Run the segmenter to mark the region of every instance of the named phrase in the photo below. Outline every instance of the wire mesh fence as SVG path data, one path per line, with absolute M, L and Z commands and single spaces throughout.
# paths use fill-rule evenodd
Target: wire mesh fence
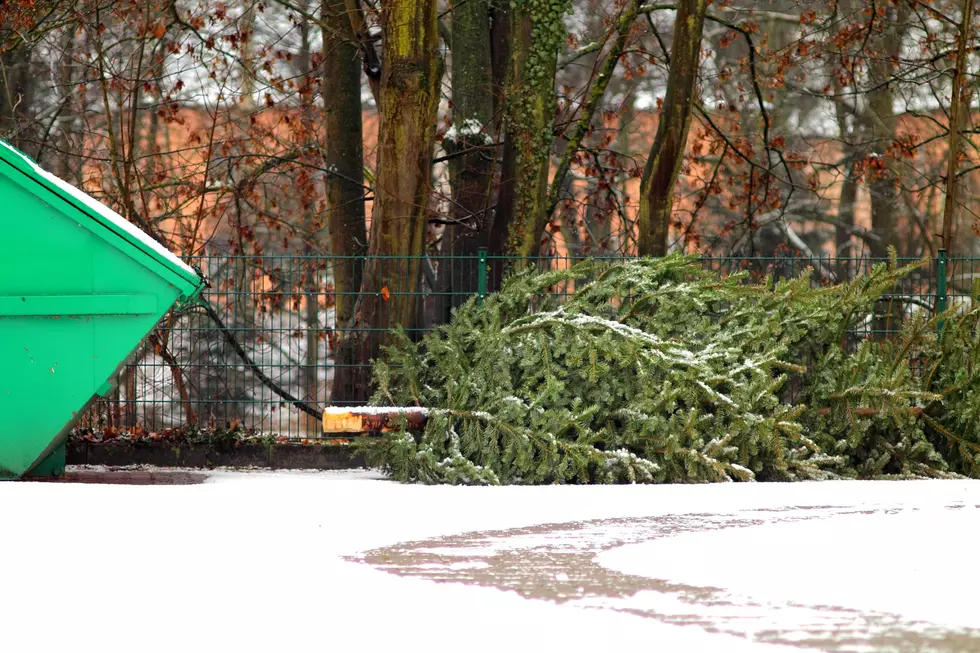
M 528 260 L 488 256 L 483 252 L 471 256 L 366 258 L 310 256 L 210 256 L 190 260 L 210 281 L 203 298 L 215 313 L 211 316 L 201 305 L 170 313 L 146 340 L 117 380 L 118 387 L 89 411 L 78 426 L 98 431 L 240 428 L 295 439 L 319 438 L 321 428 L 318 419 L 282 397 L 291 396 L 317 408 L 339 402 L 332 400 L 339 375 L 364 384 L 369 377 L 371 358 L 357 352 L 339 361 L 337 354 L 340 343 L 372 331 L 386 331 L 392 324 L 382 322 L 366 325 L 350 318 L 361 310 L 358 290 L 337 291 L 337 278 L 361 277 L 369 265 L 379 283 L 377 293 L 385 303 L 401 297 L 410 307 L 406 332 L 417 337 L 450 319 L 452 309 L 474 297 L 486 296 L 514 268 L 528 265 Z M 909 274 L 882 302 L 876 318 L 861 325 L 856 337 L 886 337 L 900 327 L 902 320 L 921 310 L 932 314 L 948 306 L 967 307 L 980 274 L 980 258 L 947 258 L 941 253 Z M 723 276 L 742 271 L 752 281 L 793 277 L 812 267 L 812 284 L 827 284 L 860 276 L 881 260 L 867 259 L 777 257 L 703 258 L 701 264 Z M 582 259 L 547 257 L 531 262 L 540 270 L 567 268 Z M 574 283 L 554 288 L 555 293 L 573 293 Z M 405 278 L 418 274 L 417 282 L 405 284 Z

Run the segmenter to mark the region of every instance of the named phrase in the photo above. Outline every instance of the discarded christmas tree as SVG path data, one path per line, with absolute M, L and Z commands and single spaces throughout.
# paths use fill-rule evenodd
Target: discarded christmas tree
M 927 423 L 945 420 L 925 414 L 944 399 L 909 370 L 909 354 L 940 357 L 942 348 L 924 320 L 911 324 L 895 342 L 865 342 L 850 351 L 845 334 L 872 317 L 877 299 L 912 269 L 883 266 L 848 284 L 815 288 L 807 275 L 777 283 L 747 284 L 742 274 L 720 279 L 691 258 L 671 256 L 657 260 L 636 259 L 609 266 L 588 262 L 563 271 L 519 273 L 479 306 L 475 300 L 459 308 L 450 323 L 415 344 L 401 336 L 375 368 L 378 405 L 428 407 L 430 416 L 422 433 L 402 429 L 386 435 L 373 455 L 395 479 L 437 484 L 677 482 L 948 476 L 950 467 L 940 451 L 949 439 Z M 957 448 L 955 471 L 966 474 L 979 468 L 972 449 Z M 956 416 L 957 423 L 972 420 L 972 412 Z

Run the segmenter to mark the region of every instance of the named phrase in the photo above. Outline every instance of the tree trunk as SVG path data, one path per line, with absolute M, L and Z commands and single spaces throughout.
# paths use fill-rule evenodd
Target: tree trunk
M 0 135 L 16 147 L 32 155 L 35 154 L 31 136 L 32 129 L 31 118 L 31 110 L 33 102 L 33 78 L 31 73 L 32 51 L 25 43 L 18 47 L 0 54 Z
M 60 96 L 58 100 L 64 107 L 57 117 L 54 129 L 54 138 L 56 145 L 56 151 L 52 165 L 54 174 L 64 180 L 69 181 L 73 179 L 71 161 L 74 157 L 71 152 L 71 143 L 69 135 L 74 117 L 79 108 L 75 100 L 75 84 L 73 72 L 73 61 L 75 53 L 75 30 L 68 30 L 62 38 L 61 45 L 61 55 L 59 59 L 57 70 L 57 82 L 60 89 Z
M 441 72 L 438 53 L 437 0 L 388 0 L 382 3 L 383 50 L 379 113 L 378 171 L 371 224 L 368 263 L 364 272 L 360 295 L 351 322 L 352 331 L 339 346 L 333 396 L 333 402 L 363 402 L 370 394 L 370 360 L 376 359 L 392 328 L 399 326 L 411 329 L 420 283 L 420 258 L 424 251 L 430 188 L 430 175 Z
M 508 61 L 510 56 L 511 48 L 509 28 L 511 11 L 510 2 L 488 2 L 490 25 L 490 39 L 494 128 L 495 133 L 501 133 L 506 106 L 506 92 Z
M 858 187 L 856 169 L 859 160 L 863 159 L 863 153 L 853 143 L 859 143 L 864 136 L 863 122 L 855 112 L 848 111 L 841 100 L 835 103 L 835 111 L 844 157 L 844 177 L 841 183 L 841 191 L 839 196 L 835 229 L 835 253 L 838 258 L 836 273 L 839 281 L 850 279 L 852 272 L 851 267 L 845 259 L 855 258 L 859 252 L 854 252 L 853 230 L 855 223 L 855 215 Z M 853 133 L 849 134 L 847 122 L 849 116 L 853 122 Z M 835 83 L 835 95 L 842 95 L 841 86 Z
M 663 256 L 667 254 L 674 189 L 684 154 L 694 105 L 702 37 L 707 0 L 678 0 L 675 20 L 672 50 L 665 96 L 654 141 L 641 180 L 638 226 L 638 253 L 642 256 Z
M 455 5 L 452 15 L 452 75 L 453 131 L 443 140 L 447 155 L 455 155 L 450 162 L 452 197 L 450 214 L 453 222 L 445 228 L 442 253 L 449 256 L 440 263 L 438 286 L 442 292 L 438 314 L 439 322 L 449 321 L 450 311 L 477 292 L 477 275 L 476 255 L 479 249 L 487 246 L 492 213 L 490 193 L 496 164 L 495 132 L 493 128 L 494 108 L 491 54 L 489 4 L 487 0 L 471 0 Z
M 303 377 L 304 397 L 307 402 L 313 405 L 317 405 L 321 403 L 319 388 L 320 352 L 320 340 L 321 326 L 319 320 L 320 290 L 317 259 L 310 256 L 312 247 L 307 246 L 304 250 L 308 257 L 302 278 L 303 284 L 307 289 L 304 299 L 306 335 L 306 342 L 305 363 Z
M 898 117 L 895 113 L 893 86 L 908 14 L 908 6 L 902 2 L 898 7 L 887 6 L 884 16 L 878 16 L 880 35 L 869 40 L 873 55 L 869 55 L 869 81 L 873 89 L 867 94 L 869 111 L 867 116 L 870 147 L 875 149 L 872 155 L 872 169 L 869 185 L 871 200 L 871 223 L 873 235 L 878 237 L 871 241 L 870 252 L 873 258 L 883 259 L 889 257 L 889 248 L 893 247 L 897 250 L 900 243 L 898 228 L 899 174 L 898 165 L 888 151 L 895 141 Z M 879 338 L 887 338 L 892 330 L 899 328 L 904 314 L 904 303 L 895 300 L 877 302 L 873 324 L 873 334 Z
M 334 260 L 333 272 L 336 308 L 336 324 L 339 329 L 351 319 L 356 298 L 361 285 L 363 262 L 360 258 L 367 254 L 361 90 L 361 53 L 350 29 L 343 0 L 327 0 L 322 7 L 323 22 L 337 27 L 322 31 L 324 59 L 321 89 L 324 103 L 325 165 L 328 171 L 325 178 L 328 217 L 329 251 Z
M 335 308 L 335 352 L 334 389 L 330 396 L 332 401 L 338 400 L 337 385 L 353 383 L 342 379 L 349 370 L 339 366 L 355 364 L 353 346 L 345 346 L 350 335 L 346 329 L 354 316 L 354 309 L 362 281 L 363 257 L 367 254 L 361 88 L 361 50 L 353 36 L 343 0 L 326 0 L 321 9 L 323 21 L 334 28 L 322 31 L 324 60 L 321 87 L 324 106 L 324 136 L 326 143 L 324 162 L 328 172 L 325 176 L 329 254 L 334 258 L 332 268 Z
M 236 228 L 233 232 L 235 243 L 233 263 L 233 290 L 227 306 L 229 324 L 237 341 L 247 350 L 255 344 L 258 333 L 256 318 L 256 278 L 260 272 L 257 266 L 253 267 L 249 258 L 250 241 L 244 237 L 242 227 L 252 226 L 258 234 L 261 226 L 254 218 L 254 213 L 243 200 L 244 190 L 234 183 L 234 167 L 229 167 L 229 181 L 233 186 L 233 223 Z M 241 75 L 240 99 L 233 127 L 237 137 L 231 144 L 230 155 L 237 156 L 246 154 L 251 136 L 248 126 L 256 109 L 255 100 L 255 50 L 254 35 L 256 18 L 255 3 L 251 0 L 241 0 L 243 11 L 239 28 L 240 38 L 240 52 L 239 71 Z M 228 401 L 224 407 L 224 418 L 228 420 L 244 418 L 247 407 Z M 234 384 L 226 383 L 221 386 L 222 399 L 232 399 L 239 390 Z M 226 343 L 222 343 L 223 361 L 234 360 L 237 353 Z
M 854 250 L 852 237 L 858 186 L 855 178 L 853 161 L 846 161 L 845 166 L 846 173 L 841 185 L 841 191 L 838 203 L 837 222 L 835 226 L 835 253 L 838 258 L 837 265 L 838 282 L 849 279 L 851 275 L 850 267 L 844 259 L 854 258 L 857 254 Z
M 969 102 L 971 91 L 966 84 L 967 50 L 973 11 L 974 0 L 963 0 L 963 10 L 958 37 L 956 63 L 954 78 L 952 83 L 947 161 L 946 191 L 943 216 L 942 245 L 952 255 L 954 244 L 955 216 L 958 199 L 958 186 L 957 181 L 959 166 L 959 157 L 961 149 L 961 131 L 964 117 L 969 114 Z
M 605 256 L 618 253 L 624 253 L 624 244 L 628 246 L 630 239 L 627 233 L 624 239 L 623 234 L 629 227 L 628 215 L 624 206 L 614 200 L 617 192 L 625 199 L 629 194 L 629 182 L 631 178 L 624 166 L 623 162 L 632 160 L 633 152 L 630 142 L 632 124 L 634 117 L 633 99 L 628 99 L 620 112 L 619 127 L 616 137 L 616 150 L 619 157 L 619 171 L 616 178 L 616 190 L 611 189 L 607 191 L 601 201 L 597 205 L 595 215 L 587 215 L 586 224 L 593 254 L 597 256 Z M 613 214 L 619 215 L 619 227 L 621 231 L 618 239 L 614 238 L 613 227 Z
M 558 211 L 558 215 L 551 215 L 552 219 L 557 222 L 564 244 L 568 261 L 573 264 L 579 261 L 583 256 L 583 247 L 577 210 L 574 206 L 567 208 L 563 207 Z M 574 181 L 571 175 L 565 175 L 558 193 L 560 198 L 572 198 L 575 193 Z M 585 212 L 594 210 L 594 205 L 590 201 Z M 586 189 L 585 193 L 590 195 L 590 189 Z M 592 190 L 596 187 L 593 183 Z
M 886 152 L 896 137 L 897 117 L 894 110 L 894 94 L 892 88 L 892 80 L 896 72 L 908 9 L 903 2 L 898 8 L 889 6 L 884 17 L 885 24 L 880 26 L 881 36 L 873 40 L 874 50 L 882 54 L 869 59 L 870 82 L 873 90 L 868 93 L 870 144 L 875 148 L 874 157 L 881 162 L 880 170 L 872 172 L 870 184 L 872 233 L 879 237 L 872 241 L 870 247 L 872 258 L 887 258 L 889 246 L 898 246 L 897 222 L 898 198 L 898 178 L 896 167 Z
M 319 376 L 321 352 L 320 341 L 321 326 L 319 319 L 320 297 L 324 290 L 320 277 L 320 261 L 314 256 L 322 250 L 321 239 L 323 228 L 323 216 L 317 214 L 314 197 L 304 197 L 303 224 L 307 233 L 303 248 L 305 259 L 299 282 L 304 292 L 303 305 L 305 328 L 305 360 L 302 377 L 303 396 L 307 403 L 315 406 L 321 403 L 320 397 Z M 311 20 L 304 17 L 299 26 L 300 36 L 300 49 L 294 61 L 296 74 L 301 81 L 299 96 L 302 109 L 303 139 L 310 143 L 315 141 L 318 112 L 313 103 L 318 80 L 313 65 L 312 37 L 313 27 Z M 315 434 L 320 433 L 320 425 L 308 415 L 304 415 L 308 432 Z M 312 0 L 303 0 L 300 6 L 307 17 L 312 9 Z
M 506 107 L 504 123 L 505 141 L 501 179 L 490 249 L 492 253 L 511 252 L 524 257 L 533 257 L 539 253 L 542 232 L 547 223 L 547 189 L 551 147 L 554 139 L 554 118 L 556 111 L 555 80 L 558 50 L 563 41 L 562 12 L 555 10 L 538 14 L 523 6 L 508 13 L 509 52 L 507 59 Z
M 582 107 L 578 121 L 570 137 L 561 149 L 561 153 L 549 194 L 546 219 L 550 217 L 562 197 L 561 191 L 571 167 L 572 160 L 579 150 L 584 139 L 595 127 L 594 117 L 605 95 L 607 88 L 614 77 L 615 71 L 640 8 L 640 0 L 631 0 L 615 23 L 615 37 L 600 71 L 588 94 L 588 99 Z

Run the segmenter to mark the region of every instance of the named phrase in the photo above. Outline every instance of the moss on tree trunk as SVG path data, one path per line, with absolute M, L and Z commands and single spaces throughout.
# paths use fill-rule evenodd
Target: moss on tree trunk
M 556 109 L 555 82 L 558 51 L 564 40 L 565 33 L 563 19 L 569 5 L 563 0 L 521 0 L 507 14 L 510 51 L 507 58 L 506 113 L 504 122 L 505 140 L 501 178 L 494 229 L 491 241 L 491 252 L 508 252 L 531 258 L 539 253 L 542 233 L 547 222 L 548 175 Z

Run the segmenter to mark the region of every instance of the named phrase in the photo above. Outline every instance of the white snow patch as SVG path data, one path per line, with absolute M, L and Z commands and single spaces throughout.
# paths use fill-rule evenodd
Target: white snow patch
M 331 406 L 323 409 L 323 413 L 333 415 L 342 415 L 350 413 L 361 415 L 411 414 L 426 415 L 429 413 L 429 409 L 422 407 L 403 407 L 369 406 Z
M 920 508 L 908 507 L 868 514 L 848 514 L 807 521 L 776 523 L 710 532 L 692 533 L 620 547 L 599 554 L 598 562 L 610 570 L 691 585 L 720 587 L 743 599 L 743 606 L 762 601 L 781 609 L 804 605 L 829 606 L 896 614 L 912 619 L 959 627 L 980 627 L 980 618 L 969 592 L 980 580 L 980 570 L 975 565 L 957 564 L 955 573 L 946 572 L 934 552 L 950 550 L 950 543 L 968 543 L 980 540 L 980 510 L 975 505 L 950 509 L 937 504 Z M 717 555 L 722 550 L 732 555 Z
M 474 141 L 474 137 L 481 136 L 484 144 L 492 144 L 493 140 L 489 134 L 485 133 L 483 124 L 477 119 L 469 118 L 464 120 L 462 125 L 458 127 L 454 123 L 443 137 L 447 140 L 457 141 L 463 138 Z
M 716 515 L 793 506 L 862 507 L 965 504 L 964 509 L 896 523 L 885 535 L 874 532 L 886 517 L 839 522 L 822 536 L 807 523 L 683 535 L 658 542 L 662 548 L 645 562 L 678 583 L 701 569 L 714 587 L 765 576 L 776 592 L 785 582 L 821 584 L 835 604 L 866 593 L 880 608 L 892 599 L 849 582 L 832 585 L 816 577 L 829 567 L 806 562 L 831 556 L 843 569 L 896 586 L 885 571 L 862 572 L 861 565 L 888 568 L 926 603 L 950 605 L 955 599 L 938 595 L 953 585 L 970 588 L 977 571 L 958 563 L 955 573 L 924 567 L 928 551 L 957 551 L 976 539 L 967 522 L 977 523 L 972 506 L 980 503 L 980 484 L 962 481 L 634 486 L 544 486 L 466 487 L 405 485 L 373 478 L 366 471 L 334 473 L 212 473 L 212 482 L 194 486 L 146 486 L 0 483 L 0 504 L 4 511 L 3 551 L 9 561 L 0 598 L 5 651 L 64 649 L 66 639 L 53 632 L 69 633 L 71 651 L 127 652 L 188 651 L 451 650 L 464 641 L 468 651 L 540 650 L 630 650 L 645 640 L 666 651 L 800 651 L 792 648 L 582 605 L 525 599 L 514 592 L 397 576 L 343 558 L 372 548 L 460 533 L 588 520 L 680 514 Z M 65 555 L 98 574 L 76 575 L 51 561 L 65 560 Z M 959 588 L 957 613 L 966 616 L 974 602 Z M 510 546 L 534 546 L 547 536 L 540 532 Z M 689 602 L 686 614 L 708 613 L 713 607 Z M 488 541 L 488 547 L 468 547 L 476 557 L 503 543 Z M 596 599 L 598 608 L 619 607 L 610 599 Z M 585 546 L 570 534 L 562 536 L 570 547 Z M 776 575 L 793 563 L 793 578 Z M 462 555 L 447 564 L 473 564 Z

